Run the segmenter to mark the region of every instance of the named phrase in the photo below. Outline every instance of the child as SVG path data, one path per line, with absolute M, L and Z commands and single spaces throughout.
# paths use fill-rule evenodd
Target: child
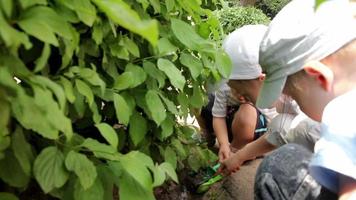
M 266 118 L 259 109 L 254 106 L 260 88 L 264 79 L 264 76 L 258 63 L 258 51 L 260 40 L 263 36 L 267 27 L 263 25 L 246 25 L 236 30 L 228 35 L 223 44 L 223 48 L 230 57 L 232 61 L 233 65 L 232 73 L 228 84 L 230 88 L 225 84 L 216 92 L 214 104 L 212 109 L 213 121 L 213 128 L 219 143 L 219 161 L 221 162 L 230 156 L 231 151 L 242 148 L 245 145 L 261 136 L 266 130 L 267 122 Z M 226 125 L 230 125 L 229 121 L 231 121 L 231 128 Z M 235 95 L 234 99 L 231 94 Z M 232 114 L 233 118 L 229 118 Z
M 314 157 L 310 160 L 311 155 L 305 149 L 295 145 L 286 145 L 265 158 L 261 164 L 256 175 L 255 190 L 256 199 L 315 199 L 320 198 L 331 199 L 331 196 L 325 197 L 324 192 L 326 188 L 339 195 L 339 199 L 356 199 L 356 130 L 354 114 L 356 110 L 356 39 L 356 24 L 348 1 L 338 0 L 324 2 L 317 7 L 315 0 L 294 0 L 285 7 L 272 21 L 260 47 L 260 63 L 266 75 L 266 79 L 258 100 L 258 106 L 268 106 L 282 91 L 296 100 L 303 112 L 316 121 L 321 121 L 321 138 L 316 144 Z M 309 161 L 309 171 L 307 165 Z

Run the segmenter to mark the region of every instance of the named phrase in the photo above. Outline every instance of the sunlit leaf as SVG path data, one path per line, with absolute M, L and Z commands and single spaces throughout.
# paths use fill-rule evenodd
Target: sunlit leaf
M 117 148 L 118 144 L 118 136 L 115 130 L 111 126 L 106 123 L 100 123 L 95 125 L 99 130 L 101 134 L 106 140 L 109 144 L 115 148 Z
M 174 87 L 179 88 L 177 89 L 183 90 L 184 86 L 186 81 L 184 77 L 175 65 L 170 61 L 166 59 L 160 58 L 157 63 L 158 68 L 162 71 L 169 77 L 170 81 Z

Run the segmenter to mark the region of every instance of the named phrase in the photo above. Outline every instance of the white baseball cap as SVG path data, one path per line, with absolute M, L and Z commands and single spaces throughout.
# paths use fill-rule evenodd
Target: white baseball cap
M 288 76 L 301 70 L 307 62 L 320 60 L 333 53 L 349 42 L 356 38 L 356 23 L 348 0 L 327 0 L 316 8 L 315 0 L 294 0 L 283 8 L 271 22 L 269 27 L 260 45 L 259 62 L 266 77 L 258 98 L 257 105 L 262 108 L 270 106 L 281 94 Z
M 237 29 L 229 34 L 226 38 L 223 43 L 223 48 L 230 58 L 232 62 L 232 71 L 229 78 L 231 80 L 248 80 L 258 78 L 262 74 L 262 70 L 259 64 L 259 46 L 262 39 L 267 30 L 267 26 L 263 25 L 246 25 Z

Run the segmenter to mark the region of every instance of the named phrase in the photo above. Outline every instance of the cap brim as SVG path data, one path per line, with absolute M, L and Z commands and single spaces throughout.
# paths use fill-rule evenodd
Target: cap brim
M 270 108 L 273 104 L 279 97 L 282 93 L 284 86 L 286 82 L 287 77 L 282 77 L 282 78 L 271 81 L 270 82 L 267 78 L 264 82 L 261 90 L 258 97 L 257 102 L 257 107 L 262 108 Z

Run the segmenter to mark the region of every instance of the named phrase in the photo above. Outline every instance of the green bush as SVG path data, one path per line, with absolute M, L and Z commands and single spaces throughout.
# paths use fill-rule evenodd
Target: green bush
M 255 5 L 256 7 L 260 9 L 268 16 L 272 19 L 273 19 L 278 12 L 289 2 L 291 1 L 289 0 L 258 0 Z
M 229 7 L 214 11 L 214 13 L 218 19 L 224 33 L 227 34 L 235 30 L 236 29 L 249 24 L 267 24 L 271 21 L 270 20 L 262 11 L 253 7 L 248 7 L 237 6 L 233 7 Z
M 210 10 L 203 9 L 200 0 L 142 0 L 138 1 L 128 0 L 15 0 L 13 1 L 0 1 L 0 182 L 2 190 L 0 199 L 22 199 L 29 193 L 37 199 L 44 199 L 41 194 L 63 199 L 113 199 L 118 190 L 120 199 L 154 199 L 153 188 L 159 186 L 168 178 L 178 182 L 175 170 L 188 166 L 196 169 L 216 159 L 216 155 L 193 141 L 194 129 L 183 124 L 177 123 L 178 119 L 185 118 L 194 110 L 202 107 L 206 103 L 205 86 L 208 81 L 214 82 L 229 75 L 231 68 L 230 58 L 213 42 L 203 38 L 194 30 L 197 25 L 203 33 L 213 29 L 215 24 L 209 24 L 201 19 L 212 15 Z

